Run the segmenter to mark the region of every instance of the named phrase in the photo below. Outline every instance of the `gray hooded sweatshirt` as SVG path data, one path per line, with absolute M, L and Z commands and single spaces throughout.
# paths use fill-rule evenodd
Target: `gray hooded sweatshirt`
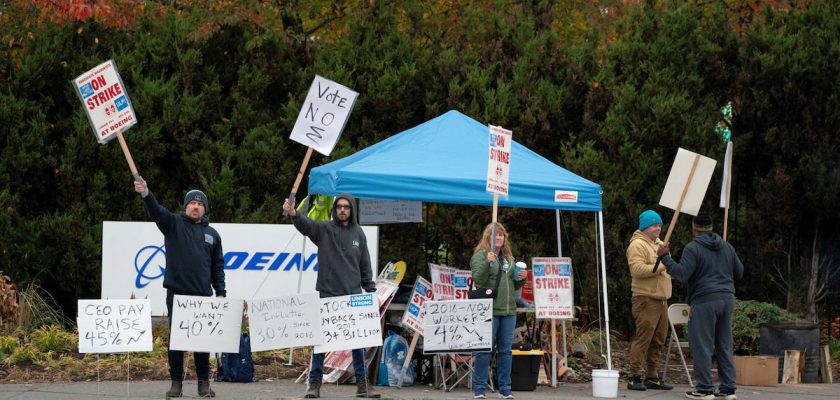
M 322 298 L 362 293 L 362 289 L 368 292 L 374 292 L 376 288 L 372 276 L 371 262 L 365 234 L 357 222 L 357 212 L 354 198 L 348 194 L 340 194 L 334 200 L 331 216 L 331 221 L 313 221 L 301 213 L 297 213 L 292 219 L 293 223 L 297 230 L 311 239 L 318 248 L 318 272 L 316 284 L 316 289 Z M 348 224 L 344 225 L 338 221 L 335 205 L 340 198 L 346 199 L 351 204 L 351 214 Z
M 720 299 L 734 298 L 735 290 L 734 281 L 742 279 L 744 267 L 732 246 L 715 233 L 709 232 L 698 236 L 684 248 L 679 264 L 667 254 L 661 259 L 670 275 L 681 282 L 687 283 L 688 304 L 692 305 Z

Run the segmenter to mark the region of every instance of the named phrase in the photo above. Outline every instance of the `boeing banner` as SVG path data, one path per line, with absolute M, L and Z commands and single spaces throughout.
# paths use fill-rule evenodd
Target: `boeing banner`
M 276 297 L 297 293 L 300 280 L 300 293 L 314 293 L 318 266 L 317 247 L 307 238 L 304 246 L 302 235 L 291 225 L 214 223 L 210 225 L 220 233 L 224 255 L 227 297 L 248 300 Z M 101 299 L 129 299 L 133 294 L 136 299 L 150 299 L 153 316 L 166 315 L 165 297 L 167 293 L 163 287 L 163 279 L 166 266 L 164 241 L 163 236 L 153 222 L 126 222 L 104 221 L 103 226 Z M 367 238 L 373 272 L 373 277 L 377 277 L 378 253 L 378 226 L 363 226 Z M 301 254 L 305 246 L 305 257 Z

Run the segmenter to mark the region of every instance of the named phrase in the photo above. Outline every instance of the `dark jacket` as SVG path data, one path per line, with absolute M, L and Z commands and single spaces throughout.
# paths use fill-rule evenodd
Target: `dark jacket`
M 493 301 L 493 315 L 498 316 L 516 315 L 516 311 L 517 289 L 525 285 L 525 280 L 515 280 L 514 258 L 500 253 L 501 259 L 506 264 L 507 272 L 503 268 L 499 269 L 499 260 L 489 263 L 487 260 L 487 251 L 481 249 L 471 257 L 470 264 L 473 281 L 477 289 L 494 289 L 499 272 L 503 274 L 499 280 L 499 285 L 497 294 Z
M 212 296 L 214 291 L 217 296 L 226 296 L 224 264 L 221 239 L 217 231 L 209 225 L 209 219 L 205 216 L 198 224 L 183 213 L 176 214 L 169 211 L 158 202 L 150 191 L 143 200 L 149 214 L 164 236 L 166 267 L 163 286 L 176 294 L 189 295 Z
M 318 248 L 318 272 L 316 284 L 316 289 L 322 298 L 362 293 L 362 289 L 368 292 L 374 292 L 376 288 L 372 276 L 371 262 L 365 234 L 357 222 L 357 212 L 354 198 L 348 194 L 341 194 L 335 198 L 331 215 L 332 221 L 313 221 L 302 213 L 297 213 L 292 219 L 293 223 L 297 230 L 311 239 Z M 339 198 L 347 199 L 351 206 L 350 222 L 345 226 L 338 221 L 335 205 Z
M 720 299 L 734 298 L 735 290 L 733 281 L 742 279 L 744 267 L 732 246 L 715 233 L 709 232 L 698 236 L 684 248 L 681 259 L 679 263 L 672 259 L 669 255 L 665 255 L 662 260 L 669 274 L 679 281 L 687 284 L 688 303 L 692 305 Z

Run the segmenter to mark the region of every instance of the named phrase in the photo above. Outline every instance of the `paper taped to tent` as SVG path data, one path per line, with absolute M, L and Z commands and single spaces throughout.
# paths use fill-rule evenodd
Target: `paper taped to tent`
M 395 200 L 416 200 L 428 202 L 474 205 L 492 205 L 493 196 L 485 190 L 489 127 L 457 111 L 452 110 L 438 117 L 377 143 L 354 154 L 311 170 L 309 178 L 309 193 L 332 195 L 347 192 L 358 198 Z M 515 141 L 512 147 L 509 197 L 499 199 L 499 206 L 597 212 L 602 210 L 600 185 L 573 174 Z

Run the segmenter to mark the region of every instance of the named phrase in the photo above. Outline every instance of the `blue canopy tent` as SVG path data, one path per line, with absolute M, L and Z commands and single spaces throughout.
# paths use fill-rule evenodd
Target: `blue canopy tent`
M 334 195 L 345 191 L 359 198 L 403 200 L 475 205 L 492 205 L 493 196 L 485 191 L 488 153 L 488 127 L 454 110 L 415 127 L 395 135 L 347 157 L 313 169 L 310 173 L 309 193 Z M 561 167 L 514 141 L 512 145 L 509 182 L 509 198 L 499 198 L 499 206 L 601 212 L 601 189 L 599 185 L 578 176 Z
M 312 169 L 309 176 L 309 194 L 335 195 L 348 192 L 358 198 L 371 199 L 405 200 L 470 205 L 493 205 L 493 195 L 485 190 L 487 174 L 489 135 L 489 127 L 457 111 L 451 110 L 445 114 L 379 142 L 352 155 Z M 558 254 L 563 254 L 560 245 L 559 210 L 596 212 L 598 217 L 606 329 L 609 333 L 609 320 L 607 305 L 601 189 L 599 185 L 574 174 L 514 141 L 512 142 L 508 198 L 499 197 L 499 206 L 557 210 Z M 607 365 L 611 370 L 611 355 L 609 337 L 607 333 Z

